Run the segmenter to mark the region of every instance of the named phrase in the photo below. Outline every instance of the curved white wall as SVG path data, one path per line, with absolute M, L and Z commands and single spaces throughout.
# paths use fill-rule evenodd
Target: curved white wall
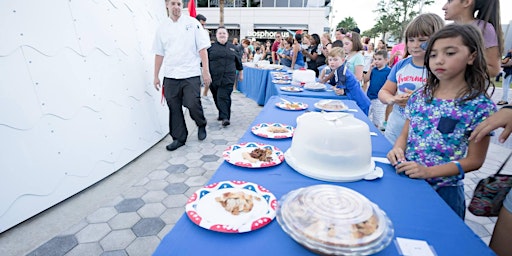
M 155 29 L 165 16 L 164 0 L 141 1 L 137 0 L 5 0 L 0 2 L 0 124 L 0 233 L 84 189 L 116 171 L 148 149 L 167 134 L 167 107 L 160 105 L 160 95 L 152 85 L 154 56 L 151 49 Z

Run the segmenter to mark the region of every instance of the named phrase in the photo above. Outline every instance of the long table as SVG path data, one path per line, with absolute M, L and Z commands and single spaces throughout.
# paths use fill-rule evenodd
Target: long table
M 244 64 L 243 71 L 243 81 L 238 81 L 237 87 L 239 91 L 243 93 L 248 97 L 254 100 L 258 105 L 262 106 L 266 103 L 267 99 L 266 95 L 267 91 L 267 87 L 271 85 L 272 81 L 271 70 L 260 69 L 258 68 L 246 66 Z
M 325 182 L 306 177 L 292 169 L 286 162 L 276 166 L 258 169 L 248 169 L 232 165 L 226 162 L 222 163 L 208 184 L 220 181 L 239 180 L 253 182 L 270 190 L 278 199 L 290 191 L 303 187 L 319 184 L 333 184 L 350 188 L 359 192 L 378 205 L 385 212 L 392 222 L 395 230 L 395 237 L 423 240 L 428 242 L 434 249 L 438 255 L 495 255 L 488 247 L 444 202 L 426 182 L 398 175 L 390 164 L 375 163 L 384 170 L 383 178 L 370 181 L 365 180 L 347 183 Z M 184 214 L 172 230 L 163 239 L 153 255 L 314 255 L 297 243 L 282 230 L 275 219 L 265 227 L 248 233 L 236 234 L 221 233 L 204 229 L 191 222 Z M 251 126 L 264 122 L 278 122 L 296 126 L 296 118 L 305 111 L 288 111 L 279 109 L 274 105 L 281 100 L 274 95 L 268 102 L 254 121 Z M 373 126 L 363 112 L 353 113 L 358 118 L 365 121 L 378 136 L 372 136 L 372 156 L 377 157 L 385 157 L 391 146 L 381 133 Z M 251 134 L 250 127 L 238 142 L 260 142 L 274 145 L 284 152 L 291 146 L 291 139 L 275 140 L 262 138 Z M 315 111 L 313 104 L 320 99 L 299 97 L 287 97 L 291 100 L 307 103 L 310 111 Z M 396 244 L 392 242 L 388 247 L 376 255 L 398 255 Z M 354 101 L 344 101 L 351 108 L 358 108 Z

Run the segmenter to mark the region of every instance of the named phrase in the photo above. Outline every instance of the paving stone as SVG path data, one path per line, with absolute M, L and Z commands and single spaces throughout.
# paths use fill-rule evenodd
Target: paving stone
M 116 209 L 113 207 L 102 207 L 97 210 L 90 215 L 86 217 L 86 220 L 90 223 L 95 223 L 106 222 L 109 220 L 118 213 Z
M 150 204 L 146 204 L 137 211 L 137 212 L 142 218 L 159 217 L 166 209 L 166 207 L 161 203 L 148 203 Z
M 162 169 L 166 169 L 168 168 L 172 165 L 184 164 L 187 160 L 185 157 L 172 157 L 171 159 L 167 160 L 167 164 L 168 163 L 166 167 Z
M 210 154 L 208 155 L 203 155 L 200 159 L 204 162 L 216 162 L 220 157 L 216 155 Z
M 224 139 L 215 139 L 217 140 L 212 140 L 212 143 L 216 145 L 220 145 L 224 146 L 228 144 L 228 143 L 229 142 Z
M 148 178 L 151 180 L 160 180 L 164 179 L 170 174 L 167 171 L 163 170 L 155 170 L 151 172 L 150 172 L 147 177 Z
M 123 212 L 125 213 L 120 213 L 112 218 L 112 219 L 108 221 L 109 226 L 114 230 L 125 229 L 130 228 L 141 219 L 141 216 L 136 212 Z
M 188 168 L 186 165 L 182 164 L 177 164 L 175 165 L 170 165 L 167 169 L 166 167 L 166 171 L 170 173 L 170 174 L 177 173 L 181 173 L 185 172 Z
M 125 198 L 138 198 L 145 194 L 147 191 L 148 190 L 144 188 L 146 187 L 139 186 L 137 187 L 132 187 L 130 188 L 126 191 L 122 193 Z M 145 186 L 148 184 L 144 185 Z M 148 183 L 150 183 L 149 181 Z
M 165 180 L 171 184 L 176 183 L 180 183 L 185 181 L 189 176 L 185 173 L 177 173 L 173 174 L 170 174 Z
M 116 230 L 111 232 L 100 241 L 101 247 L 102 245 L 103 250 L 108 251 L 115 251 L 122 250 L 129 246 L 129 245 L 136 237 L 134 233 L 133 233 L 131 229 L 125 229 L 121 230 Z
M 126 199 L 121 202 L 115 206 L 115 208 L 119 213 L 126 212 L 134 212 L 136 211 L 144 205 L 144 201 L 140 198 L 129 198 L 131 199 Z
M 160 242 L 160 238 L 159 240 L 157 236 L 152 236 L 148 237 L 139 237 L 134 241 L 126 249 L 128 255 L 145 256 L 151 256 L 157 247 Z
M 157 234 L 165 225 L 165 222 L 163 221 L 159 218 L 144 218 L 140 220 L 132 227 L 132 229 L 133 233 L 138 237 L 149 236 L 153 236 Z
M 200 167 L 196 167 L 194 168 L 190 168 L 184 173 L 190 176 L 201 176 L 206 170 L 204 168 Z
M 63 255 L 68 252 L 73 248 L 78 245 L 78 239 L 73 235 L 67 235 L 65 236 L 58 236 L 53 238 L 36 249 L 28 254 L 26 256 L 59 256 Z
M 100 256 L 128 256 L 127 252 L 124 250 L 116 250 L 114 251 L 107 251 L 103 252 Z
M 100 255 L 103 251 L 103 250 L 99 244 L 100 243 L 80 243 L 65 255 L 68 256 L 74 256 L 93 255 Z
M 184 207 L 177 207 L 175 208 L 170 208 L 165 211 L 160 217 L 166 224 L 175 224 L 183 214 L 185 211 Z
M 156 190 L 154 191 L 150 191 L 145 194 L 142 198 L 143 199 L 145 203 L 149 203 L 160 202 L 166 197 L 169 195 L 164 191 L 160 191 Z
M 211 155 L 216 153 L 215 149 L 214 151 L 212 144 L 208 145 L 208 147 L 202 147 L 202 149 L 200 151 L 201 154 L 206 155 Z M 204 159 L 203 161 L 205 161 Z
M 193 176 L 195 177 L 191 177 L 185 181 L 185 185 L 186 184 L 189 186 L 201 186 L 205 184 L 208 180 L 205 178 L 201 176 Z
M 151 181 L 147 183 L 147 184 L 143 186 L 148 190 L 163 190 L 168 184 L 169 183 L 164 180 L 151 180 Z M 138 196 L 141 197 L 142 195 Z
M 89 224 L 85 219 L 82 219 L 80 222 L 72 226 L 65 231 L 60 234 L 61 236 L 72 235 L 73 235 L 81 230 Z
M 202 166 L 204 169 L 208 171 L 213 170 L 215 171 L 220 165 L 220 163 L 216 162 L 205 162 Z M 222 161 L 224 161 L 223 159 Z
M 193 152 L 186 155 L 186 158 L 190 160 L 196 160 L 200 159 L 203 155 L 201 153 L 197 152 L 197 149 L 193 149 L 192 148 Z
M 176 224 L 171 224 L 167 225 L 163 228 L 162 229 L 157 235 L 157 237 L 161 240 L 170 232 L 175 225 Z
M 165 199 L 162 202 L 167 208 L 182 207 L 185 205 L 189 198 L 182 194 L 178 194 L 176 195 L 170 195 Z
M 189 186 L 184 183 L 172 183 L 174 184 L 170 184 L 166 187 L 164 189 L 165 192 L 170 195 L 181 194 L 185 192 L 189 187 Z
M 200 167 L 204 162 L 200 160 L 190 160 L 186 162 L 185 165 L 190 168 L 196 167 Z
M 487 229 L 480 224 L 472 221 L 470 220 L 465 220 L 465 223 L 472 229 L 474 233 L 480 237 L 486 236 L 490 236 L 491 235 L 487 230 Z
M 111 231 L 111 229 L 107 223 L 94 223 L 96 224 L 91 224 L 87 226 L 76 234 L 75 236 L 79 243 L 87 243 L 96 242 L 100 240 Z

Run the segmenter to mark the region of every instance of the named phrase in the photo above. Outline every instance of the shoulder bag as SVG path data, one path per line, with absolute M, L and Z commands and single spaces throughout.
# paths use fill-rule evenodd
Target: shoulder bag
M 512 155 L 512 153 L 508 155 L 508 156 L 497 172 L 493 175 L 481 180 L 476 187 L 468 209 L 472 213 L 477 216 L 498 216 L 504 200 L 512 186 L 512 175 L 505 175 L 500 173 Z

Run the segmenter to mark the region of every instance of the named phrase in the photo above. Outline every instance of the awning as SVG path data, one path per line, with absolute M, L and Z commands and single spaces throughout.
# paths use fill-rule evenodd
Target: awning
M 254 24 L 254 29 L 265 29 L 280 30 L 284 30 L 288 29 L 293 31 L 294 30 L 308 30 L 308 25 L 306 24 Z

